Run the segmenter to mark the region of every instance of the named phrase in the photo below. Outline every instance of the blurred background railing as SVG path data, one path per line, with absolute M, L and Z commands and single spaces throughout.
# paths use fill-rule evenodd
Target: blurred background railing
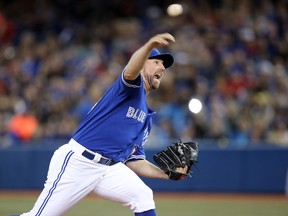
M 203 140 L 197 140 L 200 144 L 200 149 L 198 161 L 199 170 L 195 169 L 193 171 L 192 177 L 178 182 L 167 181 L 143 178 L 144 181 L 156 191 L 217 192 L 266 193 L 276 193 L 283 194 L 288 192 L 288 177 L 288 148 L 268 144 L 252 144 L 245 147 L 232 147 L 228 145 L 224 146 L 216 142 Z M 55 149 L 68 140 L 57 140 L 51 139 L 49 140 L 42 140 L 37 142 L 0 149 L 0 189 L 41 189 L 45 181 L 50 159 Z M 160 149 L 154 148 L 147 148 L 147 159 L 153 162 L 152 156 Z

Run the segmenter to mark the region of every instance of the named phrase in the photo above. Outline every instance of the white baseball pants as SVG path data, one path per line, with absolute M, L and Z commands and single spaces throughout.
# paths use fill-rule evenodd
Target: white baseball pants
M 47 179 L 43 190 L 37 200 L 33 208 L 30 212 L 22 214 L 22 216 L 61 216 L 75 204 L 91 192 L 93 192 L 100 197 L 120 203 L 125 206 L 129 207 L 135 213 L 149 210 L 155 208 L 155 204 L 153 198 L 153 192 L 137 175 L 124 164 L 120 163 L 110 166 L 100 164 L 93 160 L 89 160 L 81 155 L 85 148 L 73 140 L 68 143 L 70 144 L 65 144 L 55 151 L 53 156 L 50 162 Z

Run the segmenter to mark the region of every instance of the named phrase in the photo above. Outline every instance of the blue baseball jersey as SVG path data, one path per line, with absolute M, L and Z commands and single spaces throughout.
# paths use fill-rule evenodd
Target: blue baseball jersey
M 151 130 L 152 122 L 152 117 L 155 112 L 147 107 L 146 94 L 144 87 L 144 83 L 140 74 L 135 81 L 129 82 L 124 79 L 124 71 L 121 74 L 99 101 L 97 102 L 80 123 L 78 128 L 72 137 L 74 139 L 89 150 L 96 152 L 117 162 L 125 162 L 126 160 L 133 159 L 145 158 L 145 154 L 143 146 L 148 137 Z

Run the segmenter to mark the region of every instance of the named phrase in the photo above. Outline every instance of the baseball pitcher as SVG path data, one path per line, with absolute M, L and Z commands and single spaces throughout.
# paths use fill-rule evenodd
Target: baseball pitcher
M 44 188 L 31 211 L 21 215 L 24 216 L 60 216 L 91 192 L 102 198 L 120 203 L 125 206 L 129 207 L 135 216 L 156 216 L 155 205 L 152 191 L 138 176 L 143 176 L 153 178 L 179 180 L 189 175 L 190 167 L 195 163 L 198 152 L 198 143 L 176 143 L 154 156 L 156 165 L 146 160 L 143 146 L 149 135 L 152 124 L 152 118 L 155 112 L 148 107 L 146 97 L 148 93 L 159 88 L 162 78 L 165 74 L 165 69 L 170 67 L 174 60 L 172 55 L 168 53 L 160 53 L 158 48 L 169 45 L 176 41 L 170 33 L 162 33 L 154 36 L 135 52 L 117 79 L 103 96 L 91 109 L 80 123 L 69 143 L 65 144 L 55 151 L 50 163 L 46 182 Z

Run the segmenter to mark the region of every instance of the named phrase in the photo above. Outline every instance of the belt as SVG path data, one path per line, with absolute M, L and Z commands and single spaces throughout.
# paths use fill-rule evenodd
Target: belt
M 102 156 L 100 160 L 99 159 L 98 163 L 105 165 L 111 166 L 117 163 L 118 162 L 113 161 L 112 159 L 106 158 Z M 95 155 L 91 153 L 86 150 L 84 150 L 82 154 L 82 156 L 83 156 L 88 159 L 91 160 L 93 160 L 95 156 Z

